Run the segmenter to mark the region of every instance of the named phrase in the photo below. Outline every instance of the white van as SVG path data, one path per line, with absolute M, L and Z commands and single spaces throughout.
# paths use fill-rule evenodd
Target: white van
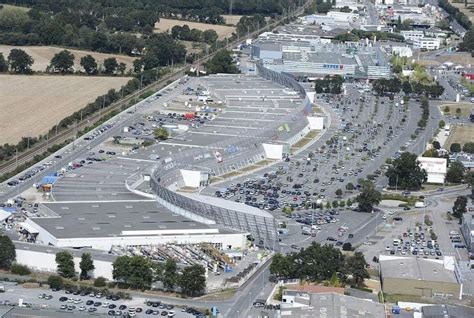
M 415 203 L 415 208 L 422 208 L 426 207 L 425 203 L 421 201 Z

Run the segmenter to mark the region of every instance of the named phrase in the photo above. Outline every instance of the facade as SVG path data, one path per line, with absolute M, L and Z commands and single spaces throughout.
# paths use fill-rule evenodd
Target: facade
M 416 39 L 422 38 L 426 35 L 424 35 L 424 31 L 416 30 L 408 30 L 404 31 L 400 31 L 400 34 L 404 37 L 405 41 L 412 42 Z
M 392 54 L 401 57 L 405 57 L 409 58 L 413 56 L 413 52 L 411 48 L 407 46 L 404 47 L 400 46 L 395 46 L 397 47 L 392 47 Z
M 426 298 L 443 298 L 462 299 L 462 284 L 459 279 L 459 274 L 453 257 L 445 256 L 443 260 L 429 259 L 425 259 L 414 257 L 380 255 L 379 258 L 382 287 L 383 292 L 389 294 L 394 294 L 409 295 Z
M 358 43 L 334 44 L 322 39 L 312 39 L 300 40 L 299 38 L 291 39 L 291 35 L 286 35 L 285 38 L 272 37 L 270 42 L 263 38 L 253 45 L 252 53 L 254 58 L 258 59 L 265 67 L 276 72 L 292 74 L 298 76 L 323 77 L 327 75 L 339 75 L 344 77 L 373 79 L 391 77 L 391 70 L 387 60 L 384 54 L 379 47 L 370 43 Z M 269 51 L 274 49 L 274 53 Z M 276 45 L 279 42 L 281 46 Z
M 441 44 L 441 43 L 439 38 L 433 38 L 423 37 L 421 38 L 417 38 L 413 40 L 413 47 L 416 49 L 435 50 L 439 49 Z
M 421 168 L 425 170 L 427 174 L 427 182 L 437 184 L 444 184 L 445 179 L 447 171 L 447 159 L 443 158 L 437 158 L 423 157 L 419 156 L 418 160 L 420 163 Z
M 461 232 L 463 236 L 466 243 L 466 245 L 468 249 L 471 253 L 474 252 L 474 212 L 468 212 L 463 215 L 463 218 L 461 228 Z

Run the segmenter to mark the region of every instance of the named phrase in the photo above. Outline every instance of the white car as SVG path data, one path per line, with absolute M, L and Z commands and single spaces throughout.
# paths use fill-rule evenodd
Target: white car
M 80 311 L 85 311 L 86 309 L 86 307 L 85 306 L 81 306 L 77 309 Z

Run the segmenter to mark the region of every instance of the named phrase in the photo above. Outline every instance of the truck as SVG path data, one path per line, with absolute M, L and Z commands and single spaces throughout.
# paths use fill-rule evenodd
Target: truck
M 415 208 L 422 208 L 426 207 L 425 203 L 421 201 L 419 201 L 415 203 Z

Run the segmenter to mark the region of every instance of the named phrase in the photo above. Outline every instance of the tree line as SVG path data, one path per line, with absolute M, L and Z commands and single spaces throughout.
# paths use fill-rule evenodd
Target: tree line
M 365 279 L 370 277 L 367 271 L 367 264 L 361 252 L 356 252 L 352 255 L 345 255 L 338 249 L 330 245 L 321 245 L 314 242 L 307 248 L 303 248 L 298 252 L 294 252 L 286 255 L 280 254 L 276 254 L 273 258 L 270 267 L 270 273 L 279 279 L 298 279 L 302 281 L 307 281 L 319 283 L 331 280 L 332 281 L 338 280 L 345 284 L 349 284 L 353 286 L 362 287 Z
M 211 29 L 203 31 L 194 28 L 190 29 L 188 25 L 186 24 L 182 26 L 178 25 L 173 26 L 171 30 L 171 34 L 174 39 L 189 41 L 199 42 L 203 42 L 210 45 L 214 44 L 218 40 L 218 36 L 216 31 Z
M 366 31 L 354 29 L 349 33 L 345 32 L 335 36 L 335 40 L 341 42 L 345 42 L 358 41 L 367 38 L 371 40 L 375 38 L 379 41 L 389 41 L 404 42 L 404 38 L 401 34 L 397 33 L 386 32 L 380 31 Z
M 314 81 L 315 89 L 316 93 L 320 94 L 321 93 L 340 94 L 342 90 L 343 79 L 341 76 L 337 75 L 331 76 L 327 75 L 322 79 L 318 79 Z
M 446 11 L 449 15 L 448 19 L 450 20 L 454 19 L 463 27 L 468 30 L 472 27 L 472 24 L 469 18 L 457 8 L 450 4 L 448 0 L 438 0 L 438 3 L 440 7 Z
M 172 291 L 179 289 L 184 295 L 191 296 L 195 296 L 203 294 L 206 288 L 205 267 L 196 264 L 179 268 L 175 260 L 171 259 L 167 259 L 164 263 L 153 262 L 147 258 L 140 256 L 119 256 L 113 263 L 113 269 L 112 273 L 114 281 L 121 287 L 144 290 L 151 289 L 153 283 L 161 282 L 165 290 Z M 78 275 L 75 270 L 74 257 L 69 251 L 63 251 L 56 254 L 57 273 L 60 277 L 68 279 L 75 279 Z M 87 280 L 91 278 L 91 274 L 95 268 L 91 254 L 86 252 L 81 255 L 79 279 L 83 280 Z M 96 281 L 95 285 L 102 285 L 102 283 Z M 105 280 L 101 277 L 100 281 Z
M 57 45 L 90 49 L 95 51 L 132 54 L 133 48 L 141 48 L 145 46 L 146 38 L 136 36 L 135 33 L 149 35 L 153 33 L 155 23 L 162 17 L 180 18 L 200 22 L 214 24 L 223 24 L 224 20 L 221 15 L 229 12 L 231 0 L 199 0 L 195 1 L 177 0 L 141 0 L 133 1 L 119 0 L 115 1 L 101 0 L 94 1 L 90 0 L 73 1 L 69 0 L 52 1 L 48 0 L 7 0 L 2 3 L 27 6 L 31 9 L 28 11 L 11 8 L 0 10 L 0 42 L 4 44 L 19 45 Z M 232 13 L 242 15 L 260 14 L 274 17 L 283 13 L 290 8 L 294 9 L 299 4 L 299 0 L 266 0 L 256 1 L 232 0 Z
M 22 49 L 12 49 L 6 60 L 2 53 L 0 53 L 0 73 L 10 72 L 16 74 L 33 74 L 32 66 L 34 63 L 34 59 Z M 122 75 L 125 73 L 126 67 L 126 63 L 118 63 L 116 57 L 105 58 L 102 65 L 98 65 L 95 59 L 92 55 L 89 54 L 80 58 L 80 64 L 86 74 L 91 75 L 101 74 L 112 75 L 119 73 Z M 50 65 L 46 68 L 46 72 L 53 73 L 74 73 L 74 64 L 75 58 L 74 54 L 67 50 L 62 50 L 54 55 L 50 62 Z

